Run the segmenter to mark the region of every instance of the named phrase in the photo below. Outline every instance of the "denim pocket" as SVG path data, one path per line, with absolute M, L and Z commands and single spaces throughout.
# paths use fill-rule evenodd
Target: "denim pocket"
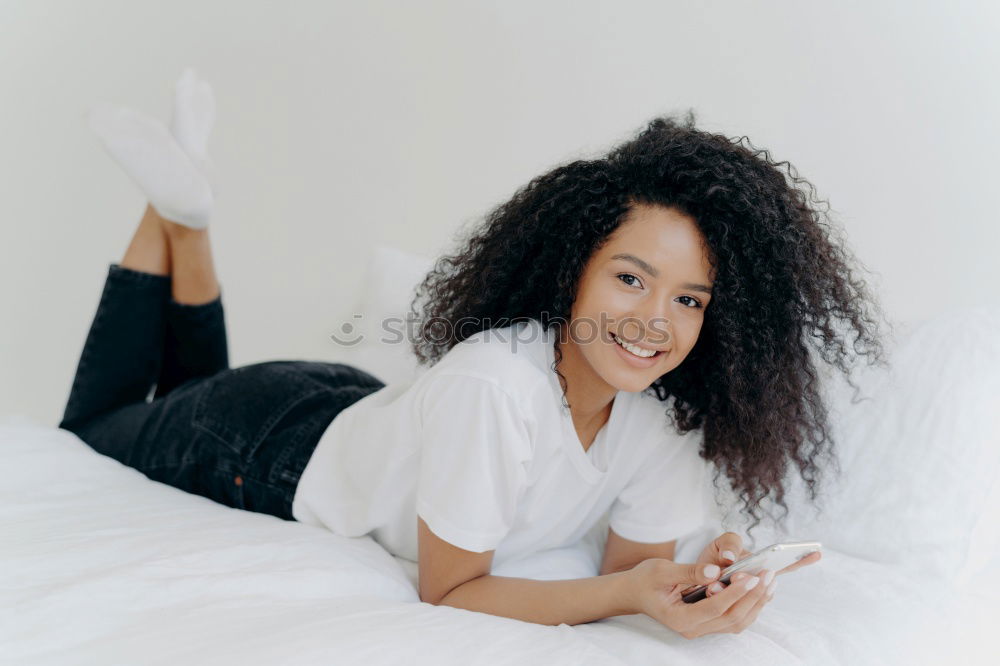
M 271 361 L 224 370 L 212 376 L 202 390 L 193 412 L 191 425 L 207 433 L 232 450 L 245 462 L 250 462 L 261 444 L 275 426 L 299 404 L 317 394 L 328 390 L 325 386 L 295 370 L 293 361 Z

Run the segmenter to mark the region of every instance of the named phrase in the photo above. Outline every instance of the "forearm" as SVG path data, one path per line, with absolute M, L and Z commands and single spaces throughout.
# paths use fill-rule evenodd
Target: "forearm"
M 439 604 L 547 625 L 585 623 L 612 616 L 638 613 L 633 609 L 625 571 L 593 577 L 564 580 L 544 580 L 486 575 L 471 580 L 457 587 L 440 600 Z

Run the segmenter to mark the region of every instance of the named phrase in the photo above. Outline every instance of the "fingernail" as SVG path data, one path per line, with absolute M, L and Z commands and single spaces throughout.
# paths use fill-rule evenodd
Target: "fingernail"
M 777 580 L 774 580 L 767 589 L 767 592 L 768 596 L 773 596 L 777 584 Z
M 721 553 L 723 557 L 728 559 L 731 561 L 735 562 L 735 555 L 731 552 L 733 551 L 726 550 Z
M 774 579 L 775 573 L 772 569 L 771 571 L 768 571 L 764 578 L 764 581 L 763 581 L 765 585 L 769 585 L 772 581 Z
M 760 578 L 756 576 L 752 577 L 746 582 L 745 587 L 748 590 L 752 590 L 760 582 Z
M 715 593 L 721 592 L 723 588 L 722 587 L 719 583 L 715 583 L 709 588 Z
M 705 567 L 703 571 L 706 576 L 712 578 L 718 576 L 721 570 L 717 565 L 712 564 Z

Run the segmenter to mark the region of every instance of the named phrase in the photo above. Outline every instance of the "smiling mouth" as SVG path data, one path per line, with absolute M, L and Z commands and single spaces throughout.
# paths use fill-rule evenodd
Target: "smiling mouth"
M 665 352 L 661 350 L 657 350 L 647 349 L 621 340 L 618 336 L 611 332 L 612 337 L 617 344 L 635 356 L 641 358 L 654 358 L 663 355 Z

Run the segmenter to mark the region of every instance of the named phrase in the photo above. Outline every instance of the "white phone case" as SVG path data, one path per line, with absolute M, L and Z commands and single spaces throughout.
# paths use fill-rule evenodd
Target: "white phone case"
M 727 585 L 732 575 L 741 571 L 754 575 L 765 569 L 776 572 L 790 565 L 814 552 L 821 551 L 821 542 L 793 542 L 774 544 L 760 550 L 729 566 L 722 571 L 719 580 Z M 706 597 L 707 585 L 698 585 L 682 591 L 682 600 L 687 603 L 693 603 Z

